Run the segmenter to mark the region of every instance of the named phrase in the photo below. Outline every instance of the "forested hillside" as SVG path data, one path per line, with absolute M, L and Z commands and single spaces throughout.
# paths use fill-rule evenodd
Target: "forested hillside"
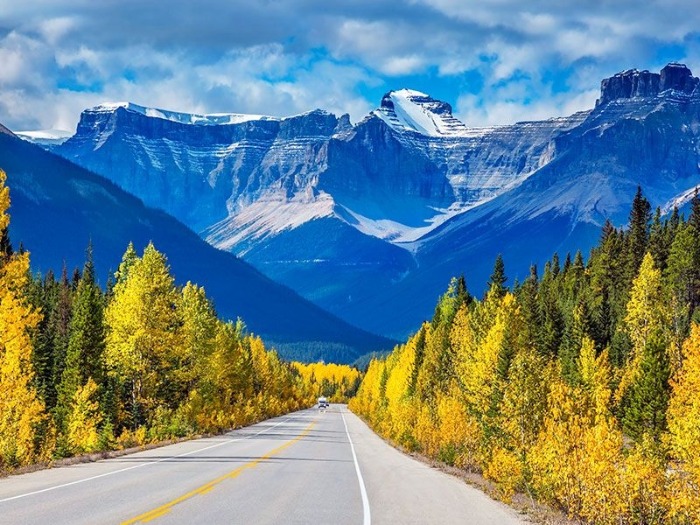
M 88 242 L 94 243 L 94 267 L 102 287 L 117 268 L 120 258 L 130 241 L 140 250 L 151 241 L 167 255 L 171 272 L 179 286 L 191 281 L 205 287 L 221 316 L 232 319 L 242 317 L 251 331 L 276 348 L 284 358 L 309 361 L 321 360 L 350 363 L 367 352 L 388 349 L 396 343 L 362 331 L 345 323 L 300 297 L 288 288 L 270 280 L 242 260 L 212 247 L 191 230 L 163 212 L 146 207 L 140 200 L 100 177 L 9 133 L 0 133 L 0 167 L 7 172 L 8 184 L 12 189 L 12 221 L 9 228 L 11 239 L 17 247 L 22 243 L 31 251 L 31 269 L 45 273 L 52 269 L 60 276 L 62 263 L 67 263 L 70 275 L 74 267 L 82 267 Z
M 361 381 L 362 375 L 358 369 L 345 365 L 318 363 L 305 364 L 301 363 L 294 363 L 295 368 L 312 390 L 317 397 L 324 396 L 328 398 L 330 402 L 339 403 L 345 403 L 356 394 L 358 388 Z
M 366 418 L 377 431 L 411 450 L 418 450 L 447 463 L 481 473 L 496 483 L 505 499 L 520 490 L 563 509 L 572 516 L 593 523 L 700 523 L 700 278 L 700 200 L 696 194 L 688 220 L 676 212 L 663 221 L 659 211 L 652 217 L 649 203 L 638 190 L 627 230 L 621 231 L 607 223 L 586 264 L 580 252 L 562 262 L 556 253 L 540 275 L 533 266 L 527 279 L 508 288 L 502 259 L 497 259 L 485 298 L 479 300 L 469 295 L 464 279 L 454 279 L 438 302 L 433 319 L 384 360 L 372 361 L 351 408 Z
M 64 268 L 59 278 L 52 272 L 36 277 L 29 274 L 29 253 L 14 252 L 8 236 L 9 189 L 5 185 L 5 173 L 0 171 L 0 396 L 0 472 L 31 463 L 83 453 L 133 446 L 206 432 L 218 432 L 312 405 L 317 385 L 298 370 L 305 365 L 284 362 L 258 338 L 247 334 L 243 322 L 220 321 L 203 288 L 191 283 L 177 288 L 164 255 L 150 243 L 139 256 L 130 243 L 106 292 L 97 285 L 90 246 L 83 269 L 70 273 Z M 344 386 L 343 377 L 356 378 L 358 372 L 349 367 L 314 364 L 315 375 L 333 387 L 336 375 Z

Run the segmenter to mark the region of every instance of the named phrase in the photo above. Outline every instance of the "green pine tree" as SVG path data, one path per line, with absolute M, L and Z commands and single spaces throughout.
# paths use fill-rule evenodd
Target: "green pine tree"
M 669 361 L 666 351 L 666 341 L 659 337 L 652 337 L 644 349 L 637 378 L 630 388 L 626 397 L 623 401 L 623 408 L 624 414 L 622 418 L 623 427 L 626 433 L 638 442 L 645 436 L 649 437 L 658 443 L 667 426 L 666 415 L 670 393 L 669 381 L 670 371 Z
M 534 348 L 541 349 L 541 330 L 542 324 L 538 300 L 539 283 L 536 265 L 531 265 L 529 275 L 518 291 L 517 298 L 518 302 L 522 309 L 524 320 L 524 325 L 520 337 L 523 346 L 527 348 Z
M 661 222 L 661 209 L 657 207 L 650 227 L 649 244 L 649 251 L 654 259 L 656 266 L 663 271 L 666 266 L 670 246 L 666 232 L 668 225 Z
M 0 259 L 8 259 L 14 254 L 13 250 L 12 245 L 10 241 L 9 234 L 9 228 L 5 226 L 0 232 Z
M 496 259 L 494 264 L 494 268 L 489 280 L 487 287 L 490 293 L 494 294 L 496 297 L 500 298 L 504 296 L 507 290 L 505 286 L 507 279 L 505 272 L 504 262 L 501 254 L 499 254 Z
M 557 356 L 562 339 L 565 326 L 565 321 L 559 305 L 560 292 L 558 279 L 552 269 L 552 263 L 546 263 L 543 277 L 539 287 L 538 302 L 538 306 L 540 313 L 541 328 L 540 333 L 540 352 L 545 355 L 552 356 Z
M 418 377 L 424 360 L 426 343 L 426 327 L 424 324 L 419 331 L 416 342 L 414 362 L 411 371 L 411 373 L 407 390 L 408 395 L 411 396 L 416 392 Z
M 87 250 L 87 255 L 81 278 L 76 290 L 73 305 L 73 313 L 70 326 L 70 335 L 67 351 L 71 359 L 76 359 L 80 372 L 80 385 L 85 384 L 91 376 L 99 387 L 104 381 L 104 358 L 103 354 L 105 345 L 104 310 L 103 295 L 96 281 L 91 243 Z
M 629 218 L 629 228 L 626 235 L 626 277 L 629 284 L 633 280 L 637 273 L 646 252 L 649 241 L 649 236 L 651 216 L 651 206 L 649 202 L 643 195 L 641 187 L 638 186 L 633 202 Z
M 66 362 L 67 349 L 69 338 L 69 330 L 72 313 L 72 306 L 73 294 L 66 267 L 64 263 L 61 279 L 58 283 L 57 287 L 55 308 L 50 312 L 49 325 L 49 336 L 52 342 L 51 345 L 53 350 L 52 369 L 52 381 L 53 388 L 49 395 L 50 405 L 54 407 L 58 404 L 58 386 L 61 383 Z

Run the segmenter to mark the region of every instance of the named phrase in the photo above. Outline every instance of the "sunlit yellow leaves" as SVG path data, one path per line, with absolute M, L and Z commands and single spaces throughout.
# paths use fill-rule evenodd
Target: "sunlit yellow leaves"
M 451 392 L 446 395 L 439 396 L 437 403 L 437 413 L 438 425 L 437 446 L 441 460 L 465 469 L 476 469 L 479 461 L 480 434 L 478 424 L 475 418 L 468 413 L 464 404 L 459 401 L 459 397 L 455 392 Z
M 672 501 L 673 512 L 679 515 L 689 516 L 700 523 L 700 325 L 693 324 L 690 335 L 683 345 L 681 366 L 676 375 L 672 380 L 672 393 L 669 404 L 668 413 L 669 443 L 674 456 L 678 461 L 673 470 L 673 493 L 675 497 Z
M 99 434 L 98 429 L 102 421 L 102 416 L 99 410 L 99 404 L 97 400 L 97 385 L 90 377 L 87 383 L 78 389 L 75 393 L 72 405 L 72 410 L 67 421 L 67 441 L 73 452 L 77 453 L 86 452 L 92 452 L 98 450 L 99 446 Z
M 330 363 L 326 364 L 321 362 L 308 364 L 294 362 L 293 365 L 305 382 L 311 388 L 311 396 L 316 397 L 323 396 L 328 398 L 330 402 L 339 403 L 346 403 L 358 386 L 362 374 L 355 368 L 345 365 L 341 365 Z
M 537 350 L 534 339 L 517 336 L 523 328 L 523 316 L 513 295 L 506 293 L 504 297 L 487 296 L 486 301 L 458 309 L 450 325 L 449 348 L 442 352 L 452 360 L 437 361 L 430 354 L 437 332 L 431 324 L 382 361 L 373 361 L 351 407 L 368 418 L 378 431 L 399 443 L 447 463 L 480 472 L 495 482 L 501 498 L 508 499 L 518 490 L 526 489 L 540 500 L 552 503 L 583 522 L 599 524 L 668 523 L 696 523 L 698 514 L 697 471 L 700 443 L 699 415 L 700 383 L 700 328 L 696 327 L 683 348 L 683 367 L 676 377 L 669 426 L 673 435 L 671 448 L 678 460 L 668 465 L 657 442 L 645 437 L 635 444 L 624 433 L 614 411 L 613 389 L 620 376 L 610 362 L 608 349 L 600 350 L 582 330 L 579 346 L 570 350 L 572 375 L 562 373 L 561 360 Z M 661 276 L 646 257 L 635 285 L 625 321 L 635 347 L 623 370 L 635 370 L 649 345 L 665 338 L 665 314 L 659 286 Z M 417 345 L 423 336 L 427 357 L 418 373 L 420 380 L 414 393 L 410 388 Z M 454 377 L 447 387 L 429 376 Z M 628 382 L 634 386 L 635 374 L 629 375 Z M 439 369 L 454 366 L 453 372 Z
M 113 297 L 105 312 L 105 319 L 108 329 L 106 339 L 105 358 L 109 373 L 120 381 L 126 382 L 131 390 L 135 409 L 142 409 L 146 414 L 158 405 L 159 389 L 164 388 L 164 372 L 169 368 L 168 359 L 179 343 L 174 312 L 177 301 L 177 293 L 164 256 L 150 244 L 144 251 L 143 257 L 137 259 L 130 267 L 127 278 L 119 281 L 114 288 Z
M 209 431 L 216 431 L 256 421 L 263 417 L 278 415 L 310 403 L 310 387 L 256 337 L 243 335 L 241 326 L 219 321 L 203 288 L 188 283 L 178 292 L 164 256 L 149 244 L 140 258 L 129 245 L 120 266 L 112 298 L 105 312 L 107 330 L 105 356 L 108 373 L 129 395 L 120 399 L 118 428 L 129 427 L 133 431 L 123 435 L 123 440 L 141 440 L 138 430 L 142 425 L 149 429 L 143 439 L 154 440 L 185 434 L 194 428 Z
M 668 310 L 663 300 L 661 273 L 655 266 L 652 256 L 647 252 L 643 260 L 637 276 L 634 280 L 627 308 L 627 314 L 625 318 L 625 328 L 632 342 L 633 347 L 629 362 L 625 368 L 616 395 L 616 402 L 620 401 L 637 378 L 644 350 L 647 344 L 651 343 L 653 338 L 661 339 L 667 343 L 671 323 Z
M 0 169 L 0 231 L 8 227 L 10 219 L 9 215 L 7 212 L 9 208 L 10 202 L 9 189 L 6 185 L 6 175 L 4 171 Z
M 523 483 L 523 464 L 520 457 L 510 450 L 497 446 L 492 452 L 489 460 L 484 470 L 484 476 L 497 482 L 499 491 L 502 498 L 506 500 L 510 500 L 516 491 Z
M 29 306 L 24 294 L 29 266 L 28 254 L 10 256 L 7 260 L 0 261 L 0 469 L 13 466 L 31 463 L 39 452 L 36 446 L 36 436 L 37 426 L 45 419 L 43 403 L 38 399 L 33 383 L 34 373 L 31 360 L 33 350 L 30 333 L 37 325 L 40 319 L 39 313 Z M 10 220 L 6 212 L 9 205 L 8 189 L 4 186 L 5 176 L 4 172 L 0 171 L 0 227 L 6 227 Z
M 555 370 L 545 359 L 533 350 L 525 349 L 515 356 L 510 367 L 509 380 L 505 385 L 503 399 L 499 412 L 499 425 L 502 429 L 508 445 L 521 458 L 537 439 L 547 413 L 549 388 L 551 382 L 556 379 Z
M 132 447 L 199 432 L 222 431 L 311 405 L 315 389 L 333 386 L 333 400 L 343 401 L 357 389 L 361 372 L 348 366 L 328 365 L 291 366 L 264 345 L 261 339 L 245 333 L 245 324 L 220 321 L 203 288 L 189 283 L 179 290 L 169 270 L 166 257 L 149 244 L 140 258 L 130 243 L 115 275 L 115 284 L 106 297 L 97 286 L 91 256 L 81 277 L 77 272 L 73 286 L 61 284 L 60 345 L 53 346 L 58 334 L 41 333 L 40 316 L 27 299 L 50 305 L 46 282 L 56 284 L 53 278 L 29 283 L 29 255 L 4 252 L 0 258 L 0 471 L 60 455 L 91 452 L 112 447 Z M 9 197 L 4 172 L 0 171 L 0 231 L 9 225 Z M 43 394 L 54 392 L 49 416 L 34 387 L 36 365 Z M 47 352 L 33 360 L 32 337 L 38 334 Z M 108 302 L 102 318 L 103 303 Z

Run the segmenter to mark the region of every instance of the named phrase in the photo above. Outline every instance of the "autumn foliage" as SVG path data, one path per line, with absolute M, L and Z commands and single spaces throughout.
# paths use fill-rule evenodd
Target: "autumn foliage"
M 121 447 L 128 447 L 206 432 L 223 431 L 312 405 L 320 391 L 341 402 L 354 393 L 359 383 L 359 371 L 347 366 L 288 363 L 266 348 L 260 338 L 248 333 L 243 322 L 220 321 L 203 288 L 189 282 L 183 287 L 176 286 L 165 256 L 150 243 L 140 256 L 130 244 L 106 293 L 98 286 L 92 262 L 92 247 L 88 248 L 86 265 L 70 279 L 66 268 L 58 281 L 52 272 L 32 278 L 29 272 L 29 254 L 13 252 L 7 236 L 9 195 L 4 172 L 0 173 L 0 404 L 0 472 L 42 460 Z
M 316 397 L 325 396 L 331 403 L 347 403 L 350 398 L 354 396 L 361 380 L 361 374 L 358 369 L 350 366 L 323 362 L 307 364 L 294 362 L 293 366 L 303 379 L 304 383 L 311 389 L 312 394 Z
M 44 425 L 46 418 L 43 405 L 34 386 L 34 371 L 32 365 L 32 351 L 31 332 L 39 323 L 39 313 L 29 303 L 24 294 L 28 279 L 29 261 L 26 254 L 0 253 L 0 468 L 4 465 L 14 466 L 32 463 L 44 453 L 35 437 L 38 430 Z M 9 190 L 4 186 L 5 173 L 0 170 L 0 230 L 5 231 L 10 223 L 7 211 L 9 204 Z
M 445 295 L 440 298 L 433 319 L 386 358 L 373 360 L 350 407 L 387 438 L 452 465 L 480 473 L 494 481 L 504 500 L 519 491 L 558 507 L 580 521 L 604 524 L 700 523 L 700 281 L 700 201 L 696 196 L 690 218 L 686 221 L 676 212 L 665 221 L 651 215 L 639 191 L 625 232 L 607 224 L 586 265 L 580 254 L 562 264 L 555 254 L 540 278 L 534 266 L 527 280 L 506 289 L 503 261 L 497 260 L 488 290 L 482 301 L 469 296 L 464 279 L 454 279 Z

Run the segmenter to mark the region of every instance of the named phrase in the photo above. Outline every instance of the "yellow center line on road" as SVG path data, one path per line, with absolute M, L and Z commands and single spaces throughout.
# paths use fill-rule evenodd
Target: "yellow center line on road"
M 218 484 L 228 479 L 233 479 L 237 477 L 245 470 L 254 468 L 263 461 L 271 458 L 305 437 L 311 430 L 316 423 L 315 421 L 307 426 L 302 433 L 295 438 L 270 451 L 264 455 L 241 466 L 232 471 L 209 482 L 165 504 L 124 522 L 120 525 L 131 525 L 137 523 L 146 523 L 166 514 L 176 505 L 189 499 L 197 495 L 205 494 L 212 490 Z

